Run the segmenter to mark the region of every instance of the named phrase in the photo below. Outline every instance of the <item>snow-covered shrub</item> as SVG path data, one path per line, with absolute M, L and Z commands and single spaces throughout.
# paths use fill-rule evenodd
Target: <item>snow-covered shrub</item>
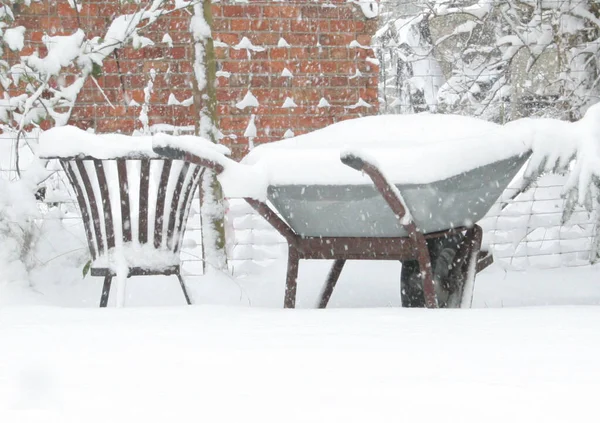
M 35 139 L 28 136 L 32 131 L 37 133 L 44 128 L 68 124 L 80 93 L 86 83 L 91 81 L 104 94 L 98 81 L 105 59 L 119 49 L 130 45 L 135 49 L 154 45 L 154 41 L 144 36 L 144 30 L 163 16 L 185 8 L 195 13 L 190 30 L 194 39 L 197 56 L 194 64 L 199 94 L 193 98 L 202 99 L 203 89 L 209 87 L 214 69 L 206 69 L 203 62 L 212 42 L 210 29 L 205 20 L 201 0 L 188 1 L 174 0 L 142 0 L 130 5 L 122 4 L 123 14 L 115 16 L 102 37 L 92 37 L 81 28 L 66 34 L 51 36 L 45 33 L 41 40 L 46 48 L 26 54 L 24 48 L 33 32 L 15 22 L 19 9 L 29 7 L 31 2 L 4 2 L 0 7 L 0 143 L 0 168 L 0 264 L 21 262 L 18 278 L 23 276 L 22 272 L 38 268 L 52 258 L 39 259 L 49 250 L 33 252 L 32 246 L 39 244 L 51 234 L 59 233 L 64 211 L 59 208 L 51 209 L 34 201 L 37 186 L 47 175 L 25 175 L 28 163 L 35 162 Z M 195 105 L 201 111 L 197 130 L 201 132 L 217 133 L 210 121 L 211 109 Z M 140 117 L 144 130 L 149 131 L 146 105 Z M 79 11 L 82 5 L 70 0 L 58 0 Z M 145 92 L 147 101 L 152 92 L 153 72 Z M 40 212 L 47 221 L 39 220 Z M 5 272 L 0 275 L 0 281 L 6 277 Z M 22 207 L 17 214 L 14 207 Z M 109 99 L 104 95 L 105 99 L 111 107 Z M 82 247 L 74 244 L 73 249 Z M 204 106 L 211 105 L 206 100 Z
M 431 2 L 414 3 L 393 3 L 385 6 L 388 18 L 377 35 L 378 56 L 381 61 L 383 108 L 389 112 L 406 112 L 426 110 L 481 116 L 486 119 L 501 123 L 525 116 L 547 116 L 573 121 L 581 118 L 589 105 L 595 103 L 600 93 L 600 8 L 596 0 L 517 1 L 507 0 L 435 0 Z
M 33 252 L 35 248 L 35 243 L 39 235 L 39 231 L 35 221 L 40 217 L 35 198 L 35 188 L 25 180 L 7 181 L 0 178 L 0 269 L 2 269 L 2 280 L 25 280 L 29 269 L 33 268 Z

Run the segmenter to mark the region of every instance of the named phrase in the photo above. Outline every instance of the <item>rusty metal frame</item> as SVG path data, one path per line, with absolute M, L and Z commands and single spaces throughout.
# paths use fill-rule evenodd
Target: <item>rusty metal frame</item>
M 326 307 L 345 264 L 347 260 L 418 260 L 424 288 L 425 303 L 428 308 L 438 308 L 438 303 L 433 278 L 431 259 L 426 240 L 447 237 L 457 233 L 465 233 L 465 238 L 457 255 L 458 266 L 454 266 L 456 276 L 464 276 L 467 268 L 472 264 L 472 257 L 477 258 L 476 271 L 481 271 L 492 263 L 491 254 L 480 254 L 481 236 L 481 228 L 475 224 L 472 228 L 460 227 L 438 232 L 425 234 L 420 231 L 414 221 L 408 216 L 401 195 L 394 186 L 389 183 L 378 168 L 356 156 L 348 154 L 341 158 L 343 163 L 368 175 L 398 220 L 398 224 L 404 227 L 408 234 L 408 237 L 306 237 L 298 234 L 264 202 L 250 198 L 245 198 L 246 202 L 266 220 L 286 239 L 288 246 L 288 262 L 284 300 L 284 308 L 295 308 L 299 259 L 321 259 L 334 260 L 318 302 L 319 309 Z

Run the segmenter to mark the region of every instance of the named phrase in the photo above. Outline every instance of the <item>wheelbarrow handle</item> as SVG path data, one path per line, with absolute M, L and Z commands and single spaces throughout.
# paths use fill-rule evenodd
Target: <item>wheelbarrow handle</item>
M 352 153 L 343 153 L 340 158 L 341 162 L 346 165 L 356 170 L 361 171 L 363 170 L 366 163 L 365 162 L 362 158 Z

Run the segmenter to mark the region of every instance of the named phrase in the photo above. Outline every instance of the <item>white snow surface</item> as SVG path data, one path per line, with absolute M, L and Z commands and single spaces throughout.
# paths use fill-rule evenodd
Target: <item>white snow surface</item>
M 359 6 L 364 15 L 367 19 L 376 18 L 379 14 L 379 2 L 375 0 L 347 0 L 347 2 L 355 4 Z
M 61 127 L 55 127 L 41 133 L 39 141 L 39 148 L 38 153 L 40 157 L 65 157 L 88 156 L 100 159 L 106 159 L 119 157 L 133 154 L 141 156 L 156 157 L 152 150 L 151 137 L 145 136 L 134 137 L 117 134 L 107 134 L 99 135 L 88 132 L 74 126 L 65 126 Z
M 261 46 L 255 46 L 247 37 L 243 37 L 241 41 L 235 46 L 232 47 L 237 50 L 243 49 L 247 49 L 248 51 L 261 52 L 265 50 L 265 48 Z
M 331 106 L 329 102 L 323 96 L 319 101 L 318 105 L 317 106 L 318 108 L 329 107 Z
M 290 47 L 289 43 L 283 38 L 282 37 L 278 40 L 277 47 L 283 48 Z
M 94 134 L 73 126 L 65 126 L 63 127 L 56 127 L 41 133 L 40 137 L 38 154 L 42 157 L 66 157 L 87 156 L 99 159 L 107 159 L 128 156 L 159 157 L 152 150 L 153 141 L 158 144 L 163 143 L 176 142 L 188 149 L 194 149 L 208 155 L 220 156 L 229 154 L 229 149 L 223 145 L 215 144 L 203 138 L 189 135 L 183 135 L 175 136 L 159 133 L 152 136 L 130 136 L 118 134 Z
M 237 103 L 236 104 L 237 108 L 242 110 L 248 107 L 258 107 L 259 103 L 257 99 L 252 93 L 249 89 L 243 99 Z
M 203 305 L 185 306 L 177 283 L 169 278 L 131 278 L 132 304 L 140 296 L 174 299 L 172 307 L 95 308 L 102 278 L 62 286 L 62 296 L 90 298 L 89 308 L 62 308 L 50 305 L 24 306 L 29 296 L 48 301 L 48 295 L 25 291 L 13 296 L 12 305 L 0 308 L 0 418 L 4 422 L 120 422 L 142 421 L 280 422 L 283 414 L 292 422 L 461 422 L 594 422 L 597 415 L 596 398 L 599 387 L 600 309 L 592 303 L 600 300 L 600 292 L 587 289 L 587 305 L 503 308 L 483 308 L 468 310 L 434 310 L 386 308 L 385 296 L 397 282 L 398 264 L 353 262 L 355 272 L 344 272 L 331 302 L 362 307 L 379 295 L 378 308 L 332 308 L 325 310 L 280 310 L 279 295 L 283 293 L 283 272 L 276 283 L 270 272 L 237 283 L 254 294 L 262 287 L 262 302 L 276 286 L 277 301 L 268 308 L 231 306 L 239 301 L 236 284 L 214 273 L 188 285 Z M 597 271 L 590 267 L 560 272 L 558 278 L 551 272 L 512 273 L 503 281 L 502 273 L 486 270 L 489 292 L 481 297 L 501 299 L 511 289 L 527 304 L 527 288 L 541 300 L 562 285 L 564 293 L 581 289 L 584 280 L 597 279 Z M 305 303 L 308 295 L 319 291 L 305 288 L 310 279 L 321 285 L 327 266 L 320 266 L 325 272 L 300 272 L 300 300 Z
M 116 272 L 120 270 L 115 266 L 123 265 L 127 268 L 139 267 L 148 270 L 161 269 L 180 264 L 179 255 L 167 249 L 157 249 L 152 245 L 147 244 L 141 245 L 139 243 L 131 242 L 112 248 L 104 255 L 99 257 L 92 263 L 92 267 L 99 268 L 109 268 Z
M 258 146 L 243 159 L 242 163 L 258 166 L 266 172 L 271 185 L 304 184 L 334 185 L 343 184 L 371 184 L 369 178 L 341 163 L 340 153 L 349 149 L 355 152 L 364 151 L 374 157 L 393 183 L 426 183 L 447 178 L 467 170 L 527 152 L 526 144 L 519 137 L 508 137 L 502 126 L 482 120 L 460 116 L 419 114 L 415 115 L 384 115 L 364 117 L 337 123 L 316 131 L 290 139 Z
M 281 107 L 284 108 L 292 108 L 297 107 L 297 105 L 293 99 L 294 98 L 288 97 L 286 97 Z
M 266 174 L 259 168 L 243 165 L 228 158 L 229 149 L 223 145 L 215 144 L 207 140 L 192 136 L 174 136 L 163 134 L 157 134 L 152 137 L 152 145 L 155 147 L 174 147 L 191 153 L 199 157 L 210 160 L 223 166 L 224 171 L 218 175 L 218 179 L 225 193 L 228 197 L 237 198 L 248 197 L 262 200 L 266 198 L 267 184 Z M 250 123 L 254 125 L 254 115 L 252 115 Z
M 341 163 L 339 154 L 349 151 L 359 156 L 364 155 L 374 159 L 393 183 L 424 184 L 449 178 L 469 170 L 512 157 L 534 152 L 525 173 L 529 175 L 556 169 L 565 170 L 575 157 L 575 165 L 571 171 L 567 187 L 577 187 L 581 204 L 594 185 L 589 182 L 600 178 L 600 103 L 590 108 L 583 119 L 573 123 L 550 119 L 522 119 L 503 125 L 465 116 L 422 113 L 410 115 L 383 115 L 363 117 L 336 123 L 320 130 L 288 139 L 259 146 L 251 151 L 241 162 L 265 171 L 270 185 L 342 185 L 371 184 L 369 178 Z
M 24 36 L 26 28 L 23 26 L 16 26 L 18 27 L 9 28 L 5 30 L 2 36 L 4 41 L 12 51 L 19 51 L 23 49 L 24 45 Z

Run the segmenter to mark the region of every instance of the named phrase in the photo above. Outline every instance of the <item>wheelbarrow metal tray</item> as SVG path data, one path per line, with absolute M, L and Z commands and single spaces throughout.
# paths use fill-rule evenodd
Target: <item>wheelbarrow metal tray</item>
M 382 197 L 373 185 L 293 185 L 271 185 L 268 190 L 268 197 L 274 207 L 298 235 L 308 237 L 403 237 L 408 235 Z M 425 184 L 396 184 L 418 228 L 426 234 L 463 226 L 470 227 L 486 214 L 528 158 L 528 154 L 522 154 L 482 166 L 445 179 Z

